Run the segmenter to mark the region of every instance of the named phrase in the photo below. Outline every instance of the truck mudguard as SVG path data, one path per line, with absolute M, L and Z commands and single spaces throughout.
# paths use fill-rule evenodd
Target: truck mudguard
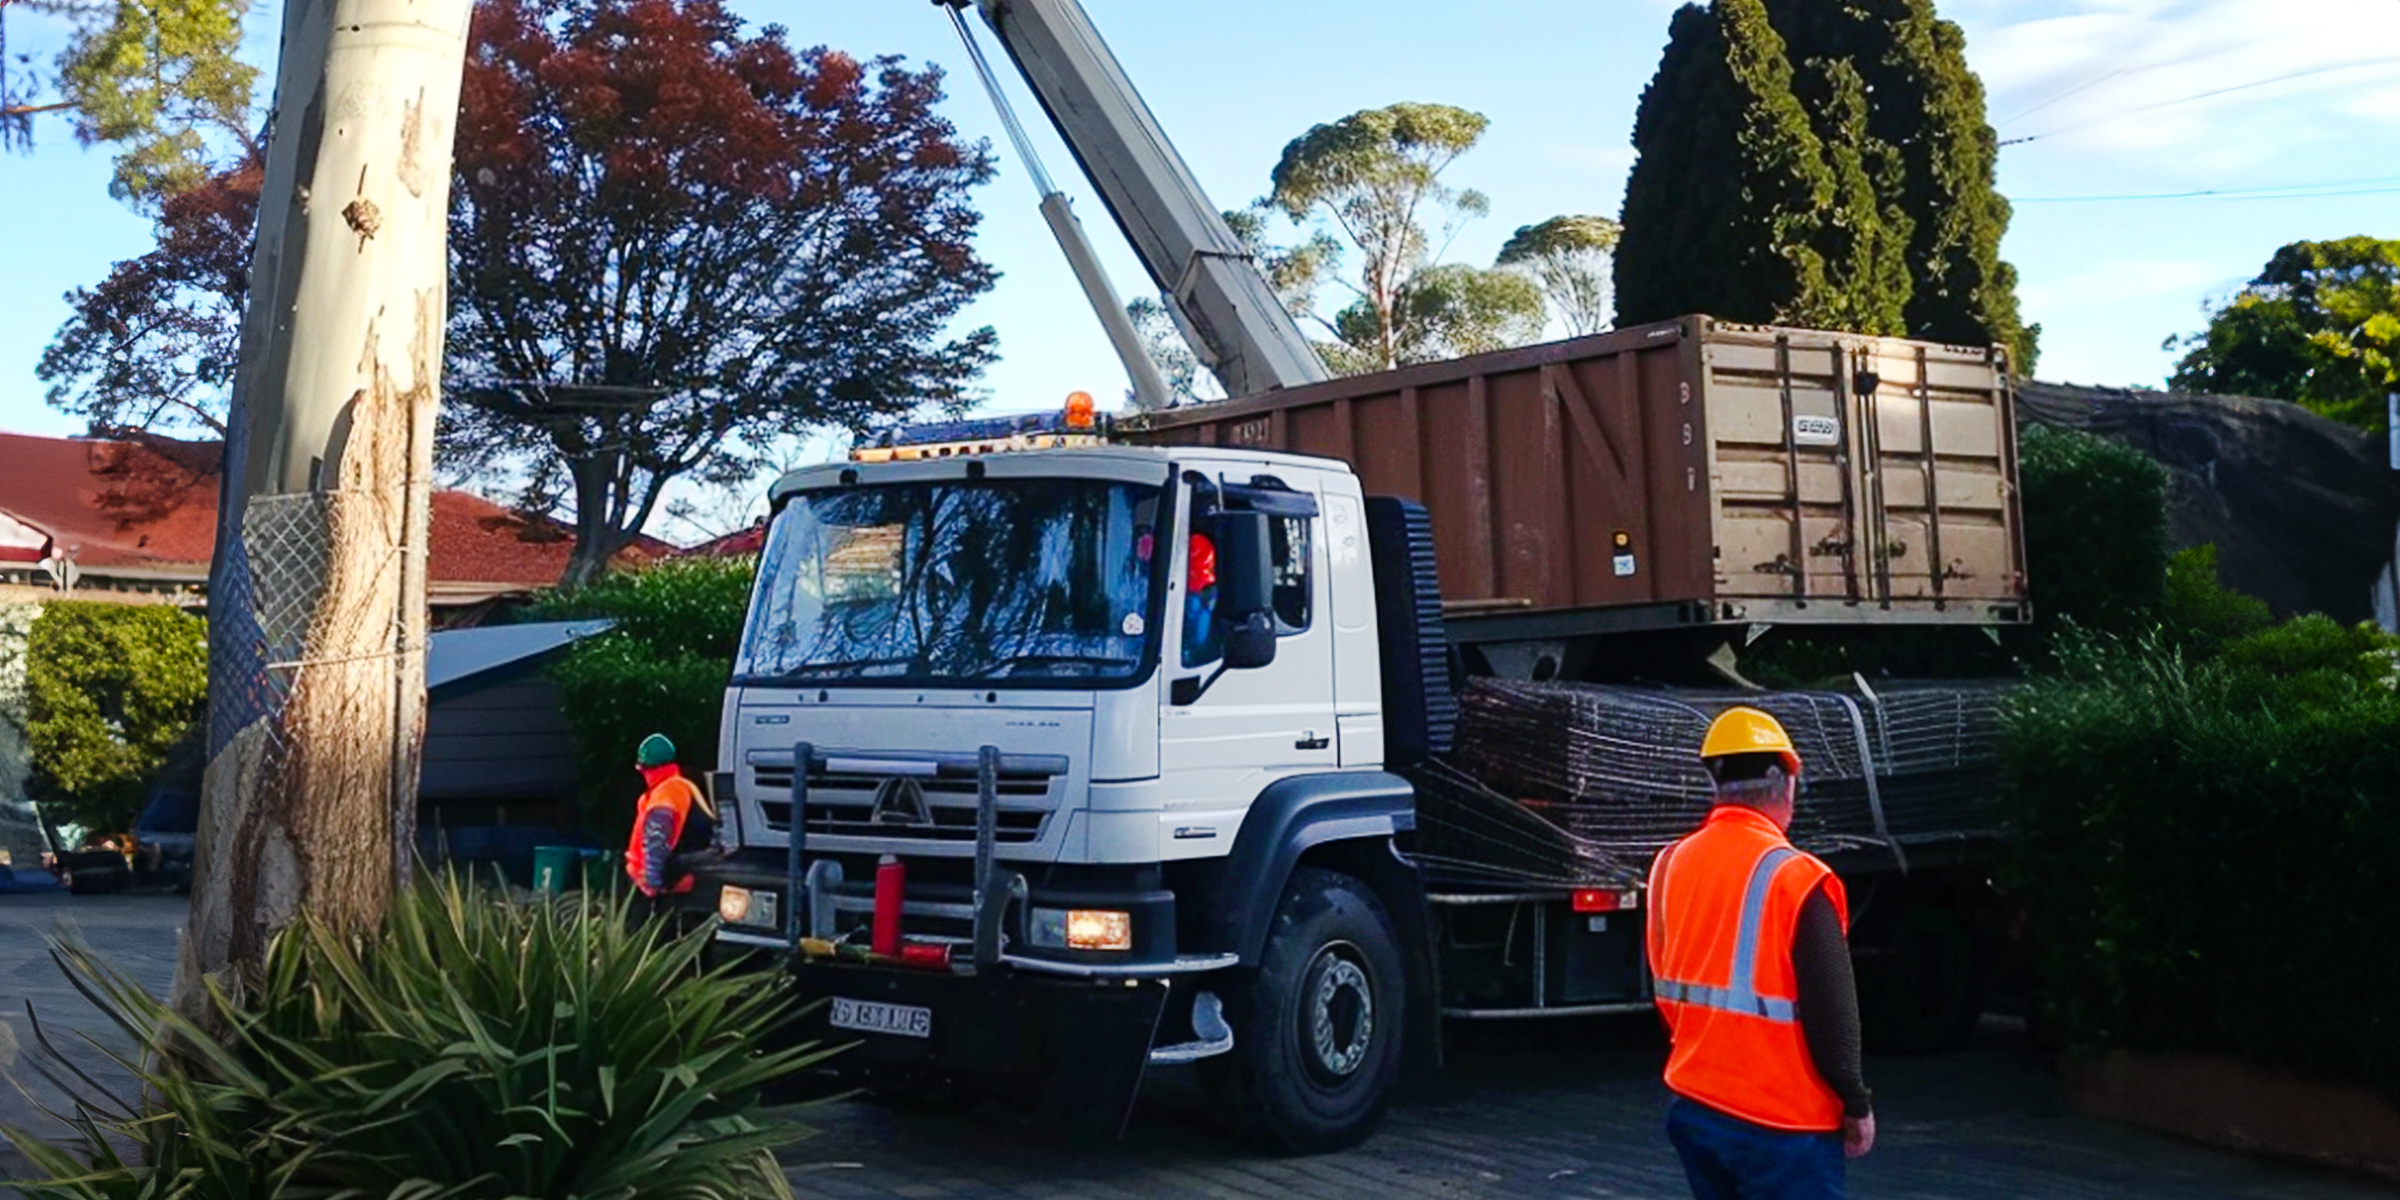
M 1274 914 L 1296 863 L 1308 849 L 1331 842 L 1364 839 L 1384 840 L 1414 828 L 1414 789 L 1404 778 L 1378 770 L 1290 776 L 1271 785 L 1251 804 L 1219 877 L 1219 893 L 1206 911 L 1207 945 L 1230 947 L 1247 967 L 1259 962 Z

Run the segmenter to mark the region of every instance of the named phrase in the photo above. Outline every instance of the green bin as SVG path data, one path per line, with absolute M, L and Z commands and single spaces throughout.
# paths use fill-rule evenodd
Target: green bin
M 537 846 L 534 851 L 533 890 L 542 894 L 558 894 L 581 885 L 579 860 L 584 852 L 580 848 L 569 846 Z
M 581 851 L 580 867 L 582 874 L 582 885 L 586 890 L 603 893 L 615 891 L 626 882 L 623 852 L 603 849 L 586 849 Z

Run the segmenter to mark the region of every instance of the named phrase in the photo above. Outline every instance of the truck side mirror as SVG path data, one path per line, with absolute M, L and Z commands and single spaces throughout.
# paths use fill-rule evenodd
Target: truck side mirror
M 1218 513 L 1214 522 L 1218 577 L 1218 608 L 1237 635 L 1252 614 L 1270 613 L 1272 609 L 1273 565 L 1268 514 L 1248 511 Z
M 1276 657 L 1278 640 L 1271 612 L 1254 610 L 1228 631 L 1223 660 L 1226 668 L 1238 670 L 1262 668 L 1271 664 Z

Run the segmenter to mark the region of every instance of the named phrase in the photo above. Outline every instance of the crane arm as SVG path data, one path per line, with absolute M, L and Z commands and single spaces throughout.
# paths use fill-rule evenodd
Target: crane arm
M 970 0 L 1011 57 L 1193 342 L 1193 350 L 1235 397 L 1329 378 L 1314 349 L 1246 250 L 1232 233 L 1076 0 Z M 963 7 L 969 0 L 933 0 L 948 7 Z

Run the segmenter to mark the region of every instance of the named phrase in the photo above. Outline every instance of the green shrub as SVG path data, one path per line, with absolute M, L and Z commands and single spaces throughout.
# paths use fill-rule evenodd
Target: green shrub
M 47 604 L 30 628 L 26 652 L 27 737 L 38 790 L 58 819 L 96 830 L 128 830 L 138 814 L 146 785 L 202 714 L 206 690 L 206 622 L 170 607 L 63 601 Z
M 521 1197 L 694 1200 L 791 1194 L 770 1150 L 796 1132 L 756 1116 L 762 1087 L 822 1056 L 808 1046 L 763 1050 L 790 1015 L 788 986 L 771 977 L 698 969 L 705 930 L 662 944 L 654 928 L 633 926 L 624 901 L 518 904 L 450 879 L 404 894 L 381 938 L 348 940 L 302 920 L 278 934 L 245 998 L 211 992 L 207 1004 L 230 1034 L 215 1039 L 76 947 L 53 949 L 70 976 L 146 1046 L 163 1034 L 185 1051 L 179 1065 L 127 1064 L 149 1098 L 127 1116 L 81 1109 L 76 1152 L 48 1146 L 13 1128 L 7 1135 L 51 1179 L 18 1185 L 31 1200 L 96 1200 L 101 1197 L 369 1197 L 473 1200 Z M 145 1146 L 146 1164 L 120 1159 L 110 1135 Z
M 2210 655 L 2229 642 L 2269 628 L 2275 621 L 2266 602 L 2222 586 L 2218 573 L 2217 547 L 2205 544 L 2175 553 L 2167 564 L 2160 617 L 2171 638 L 2188 651 Z
M 627 835 L 640 782 L 631 765 L 635 748 L 648 733 L 663 732 L 676 743 L 687 775 L 715 769 L 720 714 L 747 607 L 754 564 L 748 560 L 681 559 L 605 576 L 589 586 L 560 592 L 535 607 L 534 614 L 546 620 L 610 617 L 618 623 L 605 633 L 582 641 L 550 668 L 584 767 L 585 825 L 612 842 Z
M 2030 913 L 2029 943 L 2040 962 L 2047 1009 L 2081 1045 L 2227 1052 L 2317 1075 L 2363 1081 L 2400 1098 L 2400 1016 L 2387 999 L 2400 990 L 2388 907 L 2400 884 L 2400 681 L 2393 672 L 2400 641 L 2311 616 L 2229 640 L 2214 658 L 2189 659 L 2166 638 L 2064 637 L 2058 657 L 2061 676 L 2031 685 L 2012 705 L 2003 775 L 2020 817 L 2013 880 Z
M 2081 432 L 2030 425 L 2019 440 L 2023 520 L 2029 579 L 2037 623 L 2047 633 L 2069 622 L 2088 630 L 2125 634 L 2140 632 L 2156 621 L 2165 596 L 2169 556 L 2166 518 L 2167 474 L 2153 459 L 2130 447 Z

